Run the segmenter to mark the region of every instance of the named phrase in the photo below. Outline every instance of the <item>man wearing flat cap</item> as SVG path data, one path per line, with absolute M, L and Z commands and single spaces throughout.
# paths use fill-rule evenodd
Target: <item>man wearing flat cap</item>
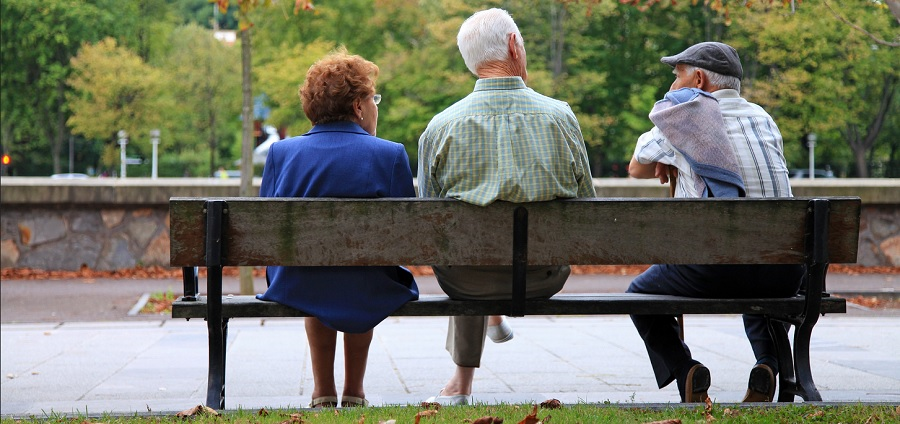
M 662 57 L 661 62 L 672 67 L 675 78 L 666 97 L 655 105 L 650 117 L 655 127 L 639 137 L 628 173 L 635 178 L 659 178 L 661 183 L 667 183 L 673 174 L 674 197 L 717 197 L 715 180 L 699 174 L 692 165 L 711 162 L 739 175 L 741 181 L 725 180 L 743 186 L 746 197 L 792 197 L 781 134 L 771 116 L 759 106 L 740 97 L 740 85 L 743 73 L 738 53 L 729 45 L 717 42 L 703 42 L 692 46 L 677 55 Z M 804 265 L 654 265 L 631 282 L 628 292 L 719 298 L 790 297 L 798 293 L 804 271 Z M 688 347 L 679 337 L 679 327 L 674 316 L 652 315 L 633 315 L 632 319 L 646 346 L 660 389 L 676 380 L 682 402 L 705 402 L 711 378 L 709 369 L 693 358 Z M 757 361 L 751 370 L 744 402 L 768 402 L 773 400 L 779 364 L 776 349 L 765 318 L 757 315 L 744 315 L 745 330 Z M 692 105 L 698 113 L 669 113 Z M 714 151 L 719 157 L 704 157 Z

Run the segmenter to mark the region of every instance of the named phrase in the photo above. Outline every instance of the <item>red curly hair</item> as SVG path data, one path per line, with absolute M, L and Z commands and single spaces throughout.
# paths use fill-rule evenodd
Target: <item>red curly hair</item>
M 327 55 L 313 64 L 308 71 L 304 82 L 299 89 L 299 94 L 305 115 L 314 125 L 324 123 L 342 121 L 349 121 L 354 119 L 353 104 L 355 100 L 366 98 L 375 94 L 375 81 L 379 72 L 378 66 L 358 55 L 351 55 L 342 47 Z

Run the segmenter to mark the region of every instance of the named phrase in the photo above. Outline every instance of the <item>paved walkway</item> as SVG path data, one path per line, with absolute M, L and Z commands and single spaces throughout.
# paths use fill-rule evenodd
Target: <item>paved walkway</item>
M 128 290 L 181 290 L 178 280 L 104 281 L 3 281 L 0 335 L 0 372 L 2 376 L 0 407 L 2 416 L 42 415 L 50 412 L 80 414 L 180 411 L 205 402 L 207 345 L 205 321 L 172 320 L 166 317 L 129 316 L 116 296 L 128 295 L 134 302 L 140 297 Z M 665 403 L 679 400 L 674 385 L 660 391 L 656 388 L 643 345 L 627 316 L 557 317 L 542 316 L 511 319 L 516 338 L 506 344 L 487 344 L 482 368 L 476 373 L 475 400 L 485 402 L 540 402 L 554 397 L 564 402 Z M 897 310 L 877 311 L 851 307 L 850 314 L 821 317 L 812 337 L 812 371 L 825 402 L 900 402 L 900 315 Z M 310 399 L 312 377 L 302 320 L 234 319 L 230 322 L 226 396 L 226 408 L 305 407 Z M 443 348 L 447 318 L 390 318 L 376 328 L 366 381 L 367 398 L 374 404 L 416 404 L 437 392 L 452 372 L 452 363 Z M 719 403 L 739 402 L 744 392 L 747 373 L 754 362 L 738 316 L 688 316 L 685 335 L 696 357 L 712 369 L 711 397 Z M 831 291 L 891 292 L 900 290 L 900 276 L 828 276 Z M 568 292 L 586 288 L 621 291 L 631 276 L 573 276 Z M 85 314 L 91 303 L 71 296 L 68 305 L 60 299 L 72 288 L 120 314 L 94 309 L 99 318 Z M 419 278 L 423 293 L 437 290 L 432 279 Z M 235 290 L 237 282 L 228 278 L 225 291 Z

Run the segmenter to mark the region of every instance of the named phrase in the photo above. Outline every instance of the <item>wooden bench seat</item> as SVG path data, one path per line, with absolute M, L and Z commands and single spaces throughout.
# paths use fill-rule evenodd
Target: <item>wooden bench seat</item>
M 793 401 L 796 395 L 808 401 L 821 400 L 810 371 L 809 346 L 812 330 L 820 314 L 846 312 L 845 300 L 828 296 L 824 283 L 829 263 L 855 263 L 857 254 L 860 206 L 859 197 L 777 199 L 644 199 L 594 198 L 520 204 L 497 202 L 484 208 L 448 199 L 171 198 L 170 203 L 171 235 L 171 265 L 184 268 L 184 296 L 173 304 L 173 318 L 206 318 L 209 335 L 209 375 L 207 407 L 225 408 L 225 356 L 228 321 L 232 318 L 267 317 L 303 317 L 303 313 L 275 303 L 257 300 L 252 296 L 222 296 L 221 277 L 222 266 L 305 265 L 309 266 L 424 265 L 497 265 L 513 267 L 511 301 L 458 301 L 442 296 L 425 296 L 400 308 L 394 316 L 665 314 L 762 314 L 770 318 L 770 326 L 779 348 L 779 401 Z M 704 299 L 642 294 L 564 294 L 545 300 L 525 300 L 525 266 L 530 265 L 601 265 L 654 263 L 683 264 L 807 264 L 807 283 L 801 295 L 787 299 Z M 207 267 L 207 294 L 200 295 L 196 267 Z M 793 350 L 784 326 L 776 322 L 794 325 Z

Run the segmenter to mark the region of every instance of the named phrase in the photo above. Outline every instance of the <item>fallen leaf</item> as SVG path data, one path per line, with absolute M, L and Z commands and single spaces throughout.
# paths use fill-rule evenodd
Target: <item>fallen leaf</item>
M 805 418 L 816 418 L 823 417 L 824 415 L 824 411 L 822 410 L 818 410 L 814 412 L 806 415 Z
M 740 412 L 739 410 L 735 409 L 726 408 L 723 412 L 724 415 L 730 417 L 734 417 L 739 416 Z
M 705 406 L 704 411 L 706 422 L 708 423 L 712 422 L 716 420 L 714 416 L 712 414 L 712 403 L 711 399 L 708 395 L 705 399 Z
M 881 421 L 879 416 L 877 415 L 872 415 L 863 423 L 866 424 L 871 424 L 876 422 L 877 421 Z
M 302 416 L 300 413 L 294 413 L 290 415 L 288 420 L 282 421 L 278 424 L 301 424 L 303 423 Z
M 182 411 L 176 414 L 176 417 L 182 417 L 180 418 L 206 415 L 219 416 L 218 412 L 211 408 L 203 405 L 198 405 L 187 410 Z
M 415 424 L 419 424 L 422 417 L 433 417 L 437 415 L 438 410 L 434 409 L 430 410 L 427 410 L 418 412 L 415 417 Z
M 558 409 L 562 407 L 562 402 L 557 399 L 550 399 L 545 401 L 540 404 L 541 408 L 550 409 Z
M 267 416 L 269 415 L 269 411 L 265 408 L 260 408 L 262 409 L 258 410 L 257 415 L 262 416 Z
M 537 405 L 533 405 L 533 409 L 532 413 L 529 414 L 521 421 L 517 424 L 536 424 L 542 421 L 537 418 L 537 412 L 538 408 Z
M 645 423 L 643 424 L 682 424 L 682 421 L 679 419 L 668 419 L 666 420 L 656 421 Z
M 503 423 L 503 419 L 498 417 L 488 416 L 484 416 L 472 421 L 472 424 L 501 424 Z
M 362 414 L 360 418 L 357 423 L 358 424 L 364 424 L 365 422 L 365 414 Z
M 438 410 L 440 410 L 442 405 L 440 403 L 434 402 L 421 402 L 420 407 L 427 409 Z

